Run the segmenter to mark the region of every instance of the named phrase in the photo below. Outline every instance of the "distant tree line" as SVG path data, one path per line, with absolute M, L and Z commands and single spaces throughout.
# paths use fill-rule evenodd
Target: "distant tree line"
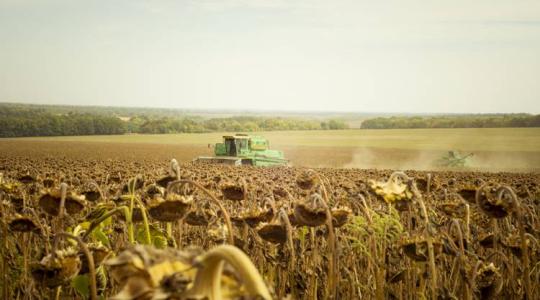
M 40 108 L 31 108 L 27 106 L 0 106 L 0 137 L 45 136 L 90 135 L 109 135 L 131 133 L 161 134 L 166 133 L 195 133 L 224 131 L 247 132 L 285 130 L 326 130 L 347 129 L 348 125 L 344 121 L 336 120 L 320 120 L 288 118 L 254 117 L 237 116 L 233 117 L 204 119 L 200 117 L 159 117 L 144 115 L 139 115 L 123 120 L 116 116 L 74 112 L 56 113 Z
M 481 115 L 457 115 L 435 116 L 423 116 L 405 117 L 406 116 L 368 119 L 362 122 L 361 129 L 403 129 L 426 128 L 491 128 L 514 127 L 540 127 L 540 115 L 518 114 L 483 114 Z
M 0 137 L 44 136 L 88 135 L 101 135 L 122 134 L 126 132 L 125 123 L 117 117 L 76 113 L 69 113 L 60 115 L 50 113 L 40 109 L 31 109 L 11 107 L 0 107 Z
M 339 120 L 329 120 L 321 121 L 290 118 L 249 117 L 241 116 L 222 118 L 201 119 L 199 118 L 171 118 L 167 117 L 154 119 L 143 116 L 138 116 L 131 119 L 128 124 L 128 131 L 135 133 L 150 133 L 154 134 L 161 133 L 191 133 L 214 132 L 221 132 L 225 131 L 232 132 L 246 132 L 267 131 L 290 130 L 328 130 L 347 129 L 348 125 L 344 122 Z

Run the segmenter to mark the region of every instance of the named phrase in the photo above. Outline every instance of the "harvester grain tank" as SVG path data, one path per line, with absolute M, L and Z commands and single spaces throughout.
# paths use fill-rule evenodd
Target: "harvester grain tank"
M 194 161 L 223 164 L 238 165 L 271 166 L 288 164 L 288 160 L 284 158 L 284 155 L 282 151 L 269 149 L 269 141 L 263 137 L 257 136 L 252 136 L 245 134 L 236 134 L 223 136 L 223 142 L 214 145 L 214 156 L 210 157 L 199 157 Z

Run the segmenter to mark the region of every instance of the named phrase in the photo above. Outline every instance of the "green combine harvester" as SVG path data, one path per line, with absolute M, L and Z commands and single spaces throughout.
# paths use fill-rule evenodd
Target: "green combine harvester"
M 467 154 L 463 154 L 458 151 L 452 150 L 453 151 L 448 151 L 448 153 L 437 161 L 437 165 L 440 167 L 455 168 L 461 168 L 465 167 L 468 163 L 469 162 L 469 158 L 473 156 L 475 154 L 471 153 Z
M 236 134 L 234 135 L 223 136 L 223 143 L 217 143 L 214 147 L 214 152 L 215 156 L 209 157 L 198 157 L 195 161 L 200 162 L 204 162 L 220 164 L 239 165 L 268 166 L 287 165 L 289 161 L 285 159 L 282 151 L 274 150 L 270 150 L 268 140 L 259 136 L 252 136 L 245 134 Z

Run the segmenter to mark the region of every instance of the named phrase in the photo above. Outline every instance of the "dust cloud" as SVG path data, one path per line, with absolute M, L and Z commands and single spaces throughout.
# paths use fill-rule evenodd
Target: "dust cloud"
M 356 148 L 351 157 L 351 161 L 342 165 L 343 168 L 362 168 L 385 169 L 393 169 L 404 170 L 408 169 L 425 170 L 450 170 L 473 171 L 498 171 L 533 172 L 540 171 L 540 156 L 537 152 L 511 151 L 484 151 L 472 152 L 473 156 L 468 159 L 465 167 L 456 167 L 452 168 L 439 166 L 438 160 L 445 155 L 448 151 L 434 150 L 387 149 L 367 148 Z M 461 153 L 469 153 L 464 151 Z
M 435 162 L 440 156 L 438 152 L 434 151 L 423 151 L 399 149 L 387 149 L 369 148 L 356 148 L 350 162 L 341 166 L 345 168 L 362 168 L 385 169 L 407 169 L 428 170 L 436 168 Z

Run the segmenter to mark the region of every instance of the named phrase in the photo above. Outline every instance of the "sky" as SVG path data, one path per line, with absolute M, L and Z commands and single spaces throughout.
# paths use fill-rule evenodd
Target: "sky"
M 540 1 L 536 0 L 342 0 L 156 0 L 152 1 L 126 0 L 87 1 L 59 0 L 0 0 L 0 102 L 52 104 L 160 107 L 199 109 L 229 109 L 313 111 L 436 113 L 500 113 L 517 112 L 540 113 Z

